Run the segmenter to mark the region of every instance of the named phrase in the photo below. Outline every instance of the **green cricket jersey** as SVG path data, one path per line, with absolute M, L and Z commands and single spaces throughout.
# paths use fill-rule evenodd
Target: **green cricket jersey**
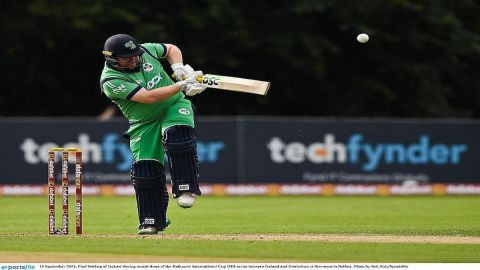
M 103 91 L 112 101 L 116 103 L 122 112 L 129 120 L 131 124 L 142 123 L 158 120 L 164 114 L 165 110 L 180 99 L 184 98 L 183 93 L 179 93 L 162 102 L 150 104 L 141 103 L 130 100 L 142 87 L 148 90 L 171 85 L 173 82 L 163 68 L 158 59 L 165 58 L 167 49 L 163 44 L 153 43 L 146 43 L 141 45 L 146 52 L 141 56 L 143 61 L 143 66 L 139 72 L 133 73 L 124 73 L 111 68 L 106 63 L 101 76 L 101 86 Z
M 142 88 L 149 90 L 161 87 L 172 85 L 173 82 L 163 68 L 158 59 L 166 57 L 166 47 L 162 44 L 146 43 L 141 45 L 145 51 L 142 57 L 143 66 L 139 72 L 133 73 L 124 73 L 111 68 L 106 63 L 101 75 L 101 86 L 102 90 L 120 109 L 130 122 L 130 127 L 128 131 L 130 138 L 130 148 L 135 159 L 155 159 L 164 164 L 164 150 L 162 140 L 163 132 L 169 127 L 176 125 L 186 125 L 194 127 L 194 115 L 191 103 L 181 92 L 161 102 L 149 104 L 141 103 L 130 99 Z

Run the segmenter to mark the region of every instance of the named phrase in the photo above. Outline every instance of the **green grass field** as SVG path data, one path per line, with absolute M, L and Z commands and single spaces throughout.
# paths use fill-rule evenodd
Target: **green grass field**
M 0 197 L 0 261 L 35 261 L 59 261 L 66 260 L 78 262 L 150 262 L 159 261 L 182 262 L 354 262 L 480 262 L 480 196 L 448 196 L 380 197 L 360 196 L 344 197 L 284 196 L 280 197 L 200 197 L 193 209 L 181 209 L 171 200 L 168 215 L 174 223 L 162 235 L 143 237 L 136 235 L 137 219 L 134 197 L 84 197 L 84 236 L 48 236 L 48 231 L 47 197 Z M 436 236 L 440 239 L 450 236 L 463 236 L 476 241 L 470 242 L 435 243 L 409 242 L 372 242 L 367 239 L 372 235 L 399 236 Z M 330 233 L 332 237 L 340 235 L 360 235 L 367 240 L 341 241 L 296 240 L 295 236 Z M 246 235 L 290 235 L 294 238 L 287 240 L 277 239 L 273 240 L 242 238 Z M 69 230 L 74 231 L 74 214 L 72 206 L 70 217 L 71 226 Z M 222 236 L 218 239 L 203 239 L 197 235 Z M 57 213 L 57 224 L 61 214 Z

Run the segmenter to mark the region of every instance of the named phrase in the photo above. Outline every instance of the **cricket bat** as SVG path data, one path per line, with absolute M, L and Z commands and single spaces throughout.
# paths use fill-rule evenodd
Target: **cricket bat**
M 262 95 L 266 95 L 268 91 L 270 86 L 270 82 L 248 79 L 233 77 L 217 75 L 210 74 L 206 74 L 203 76 L 197 78 L 197 81 L 208 88 L 212 88 L 233 91 L 254 94 Z
M 213 88 L 218 89 L 239 92 L 262 95 L 266 95 L 268 91 L 270 86 L 270 82 L 248 79 L 233 77 L 219 75 L 209 74 L 205 74 L 204 76 L 198 77 L 197 76 L 196 80 L 203 85 L 209 88 Z M 174 74 L 172 77 L 175 78 Z

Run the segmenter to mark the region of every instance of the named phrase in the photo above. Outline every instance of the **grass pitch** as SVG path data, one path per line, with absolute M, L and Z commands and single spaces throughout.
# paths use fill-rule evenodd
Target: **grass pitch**
M 447 196 L 381 197 L 359 196 L 347 197 L 283 196 L 279 197 L 200 197 L 193 209 L 181 209 L 171 199 L 168 215 L 174 223 L 161 235 L 144 237 L 136 235 L 137 217 L 134 197 L 84 197 L 84 236 L 48 236 L 48 226 L 47 197 L 0 197 L 0 261 L 7 262 L 54 262 L 285 262 L 480 262 L 480 196 Z M 74 212 L 71 206 L 70 217 L 70 231 L 74 231 Z M 382 234 L 384 240 L 376 241 L 374 237 Z M 57 210 L 57 225 L 62 217 Z M 324 235 L 321 240 L 313 236 Z

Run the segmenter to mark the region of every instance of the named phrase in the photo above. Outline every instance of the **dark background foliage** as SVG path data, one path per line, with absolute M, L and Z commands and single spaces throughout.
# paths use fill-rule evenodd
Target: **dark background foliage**
M 226 0 L 116 1 L 110 0 L 62 1 L 31 0 L 27 1 L 3 1 L 1 22 L 2 48 L 0 58 L 1 89 L 0 94 L 0 116 L 96 116 L 109 104 L 108 99 L 99 93 L 98 81 L 103 64 L 101 52 L 105 40 L 112 34 L 125 33 L 135 36 L 139 42 L 162 42 L 175 44 L 182 49 L 184 62 L 203 72 L 272 81 L 272 87 L 267 97 L 211 90 L 191 98 L 200 109 L 201 115 L 282 115 L 420 117 L 469 117 L 476 118 L 480 116 L 480 79 L 477 75 L 480 61 L 480 2 L 471 0 L 395 0 L 337 0 L 255 1 Z M 371 40 L 366 44 L 357 43 L 354 37 L 361 32 L 369 33 Z

